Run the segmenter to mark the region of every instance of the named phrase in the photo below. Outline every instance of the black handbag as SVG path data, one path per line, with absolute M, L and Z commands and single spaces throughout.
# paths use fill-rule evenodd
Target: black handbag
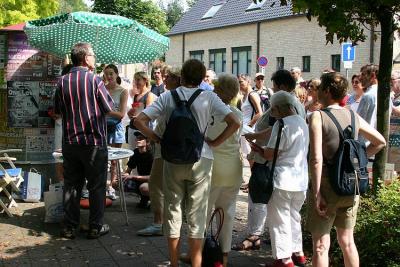
M 258 163 L 254 163 L 251 170 L 251 174 L 249 182 L 249 194 L 253 203 L 259 203 L 268 204 L 272 194 L 273 190 L 273 178 L 274 172 L 281 135 L 282 129 L 284 125 L 283 120 L 279 119 L 278 121 L 279 125 L 277 140 L 275 146 L 273 159 L 271 168 L 268 167 L 267 162 L 263 164 Z
M 222 249 L 219 243 L 218 238 L 223 225 L 224 219 L 224 213 L 222 208 L 216 208 L 212 214 L 209 223 L 208 228 L 210 228 L 210 235 L 206 234 L 202 254 L 202 267 L 223 267 L 223 254 Z M 217 222 L 217 230 L 215 234 L 213 232 L 213 226 L 212 228 L 214 217 L 218 214 L 219 219 Z

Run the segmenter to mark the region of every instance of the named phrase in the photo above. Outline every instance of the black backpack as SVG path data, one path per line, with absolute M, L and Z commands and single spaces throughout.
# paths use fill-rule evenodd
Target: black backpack
M 204 140 L 204 133 L 201 132 L 195 119 L 190 109 L 192 103 L 203 90 L 198 89 L 191 96 L 188 101 L 180 99 L 177 90 L 172 90 L 171 93 L 176 105 L 176 106 L 168 120 L 165 131 L 162 137 L 161 144 L 161 153 L 164 160 L 176 164 L 192 164 L 196 162 L 200 159 Z
M 337 120 L 328 108 L 321 111 L 326 113 L 334 123 L 339 133 L 340 138 L 339 147 L 331 161 L 326 163 L 328 169 L 328 173 L 331 184 L 332 187 L 337 194 L 343 196 L 358 195 L 366 193 L 369 188 L 369 181 L 367 165 L 368 165 L 368 159 L 366 151 L 366 147 L 363 141 L 357 140 L 354 139 L 355 125 L 355 117 L 354 113 L 351 109 L 351 125 L 349 125 L 343 130 Z

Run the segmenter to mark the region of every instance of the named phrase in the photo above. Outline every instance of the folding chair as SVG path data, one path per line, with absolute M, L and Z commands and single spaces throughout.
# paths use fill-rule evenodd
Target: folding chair
M 24 180 L 21 174 L 23 169 L 17 168 L 12 161 L 14 161 L 17 159 L 8 156 L 7 153 L 4 153 L 4 157 L 0 157 L 0 206 L 2 209 L 0 212 L 6 212 L 8 216 L 12 217 L 13 216 L 10 211 L 9 208 L 13 207 L 17 207 L 17 204 L 11 194 L 6 187 L 10 186 L 12 191 L 18 192 L 20 191 L 19 186 Z M 1 164 L 1 162 L 6 162 L 10 165 L 11 169 L 5 169 Z M 1 193 L 3 192 L 6 198 L 5 198 L 7 202 L 5 204 L 1 198 Z M 1 153 L 6 151 L 0 151 Z

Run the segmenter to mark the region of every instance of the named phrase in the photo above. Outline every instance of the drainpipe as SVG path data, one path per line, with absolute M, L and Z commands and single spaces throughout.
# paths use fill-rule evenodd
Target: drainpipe
M 184 63 L 185 59 L 185 33 L 183 33 L 182 38 L 182 64 Z
M 260 55 L 260 28 L 261 22 L 257 22 L 257 34 L 256 47 L 257 45 L 256 50 L 257 48 L 256 53 L 256 61 L 257 59 Z M 256 69 L 258 73 L 260 70 L 259 71 L 259 66 L 257 63 L 256 65 Z
M 374 63 L 374 50 L 375 46 L 374 33 L 374 25 L 371 25 L 370 36 L 370 56 L 369 61 L 370 63 Z

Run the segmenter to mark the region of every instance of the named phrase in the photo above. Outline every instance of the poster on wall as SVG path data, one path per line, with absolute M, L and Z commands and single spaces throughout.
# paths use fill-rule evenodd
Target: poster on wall
M 48 113 L 49 108 L 53 106 L 52 95 L 57 85 L 56 82 L 21 81 L 7 81 L 7 87 L 8 127 L 52 127 L 53 122 Z
M 6 78 L 9 82 L 10 80 L 27 81 L 42 81 L 54 79 L 60 75 L 62 66 L 62 60 L 59 58 L 29 46 L 26 35 L 23 33 L 10 33 L 8 40 L 7 66 L 6 70 Z

